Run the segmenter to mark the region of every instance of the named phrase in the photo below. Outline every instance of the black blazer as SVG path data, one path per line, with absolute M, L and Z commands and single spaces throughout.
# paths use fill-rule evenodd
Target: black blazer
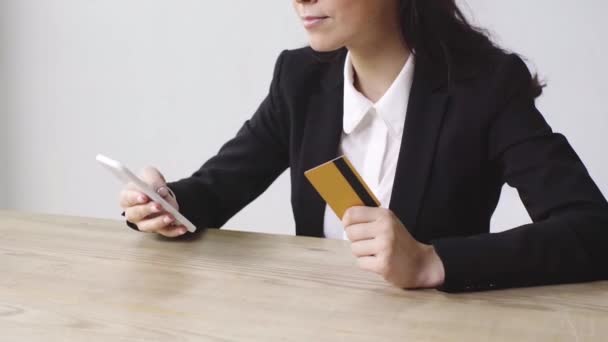
M 444 69 L 421 59 L 417 60 L 390 207 L 417 240 L 434 245 L 445 266 L 446 276 L 442 291 L 462 291 L 608 279 L 608 204 L 564 136 L 553 132 L 536 108 L 530 89 L 531 75 L 522 60 L 514 55 L 501 54 L 490 58 L 487 65 L 470 67 L 453 65 L 449 82 Z M 325 203 L 304 177 L 304 171 L 336 157 L 342 131 L 344 50 L 335 58 L 321 58 L 309 48 L 282 52 L 277 61 L 269 93 L 251 119 L 246 121 L 235 137 L 224 145 L 219 152 L 190 177 L 169 185 L 177 196 L 181 212 L 199 227 L 219 227 L 262 193 L 288 167 L 291 172 L 291 199 L 297 235 L 322 237 Z M 505 182 L 517 189 L 534 223 L 501 233 L 489 234 L 490 220 Z

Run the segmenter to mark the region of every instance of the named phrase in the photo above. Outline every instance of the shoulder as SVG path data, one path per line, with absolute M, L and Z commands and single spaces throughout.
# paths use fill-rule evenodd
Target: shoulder
M 290 92 L 300 91 L 302 87 L 306 87 L 310 92 L 320 87 L 330 87 L 339 84 L 343 78 L 343 67 L 346 54 L 346 50 L 342 49 L 330 52 L 318 52 L 309 47 L 289 50 L 284 50 L 279 56 L 276 63 L 273 82 L 279 83 L 283 91 Z
M 480 58 L 468 63 L 461 63 L 456 66 L 458 79 L 463 80 L 463 84 L 467 84 L 470 81 L 483 89 L 506 96 L 515 91 L 524 96 L 534 98 L 540 95 L 540 90 L 537 79 L 532 75 L 527 65 L 520 55 L 513 53 L 509 53 L 502 51 L 493 51 Z
M 533 78 L 524 60 L 518 55 L 514 53 L 501 53 L 494 56 L 492 56 L 491 71 L 488 75 L 490 81 L 494 82 L 497 86 L 503 86 L 513 84 L 520 86 L 524 84 L 530 85 L 533 79 Z

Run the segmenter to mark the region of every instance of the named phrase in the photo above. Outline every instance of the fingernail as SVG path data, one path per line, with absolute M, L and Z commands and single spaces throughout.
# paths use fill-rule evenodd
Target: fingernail
M 144 203 L 146 199 L 143 195 L 139 196 L 138 199 L 139 203 Z
M 160 207 L 158 205 L 154 204 L 151 209 L 153 213 L 157 213 L 160 212 Z
M 163 222 L 167 224 L 173 222 L 173 218 L 172 218 L 168 216 L 166 216 L 165 218 L 164 216 Z
M 167 188 L 163 186 L 164 187 L 160 187 L 157 191 L 158 194 L 163 197 L 166 197 L 169 193 Z

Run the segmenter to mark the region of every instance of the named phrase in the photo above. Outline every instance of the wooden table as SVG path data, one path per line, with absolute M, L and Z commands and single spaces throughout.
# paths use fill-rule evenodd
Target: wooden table
M 591 341 L 606 341 L 608 337 L 608 282 L 452 295 L 434 291 L 405 291 L 388 286 L 378 276 L 357 270 L 347 242 L 321 239 L 212 230 L 197 240 L 177 241 L 131 231 L 118 221 L 30 214 L 0 211 L 0 341 L 248 341 L 294 340 L 301 341 Z

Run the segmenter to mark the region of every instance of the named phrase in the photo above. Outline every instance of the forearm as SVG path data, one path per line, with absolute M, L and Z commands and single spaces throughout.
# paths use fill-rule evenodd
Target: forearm
M 603 279 L 607 277 L 606 267 L 602 265 L 608 256 L 606 245 L 608 241 L 608 212 L 604 206 L 581 210 L 571 211 L 531 224 L 501 233 L 480 235 L 471 237 L 439 239 L 433 242 L 436 251 L 441 259 L 445 269 L 445 280 L 440 289 L 449 292 L 472 291 L 514 287 L 577 282 Z
M 178 203 L 180 213 L 186 217 L 190 221 L 199 229 L 214 228 L 219 228 L 224 223 L 217 217 L 218 211 L 218 200 L 213 195 L 209 187 L 201 180 L 193 176 L 188 178 L 173 182 L 167 184 L 174 194 Z

